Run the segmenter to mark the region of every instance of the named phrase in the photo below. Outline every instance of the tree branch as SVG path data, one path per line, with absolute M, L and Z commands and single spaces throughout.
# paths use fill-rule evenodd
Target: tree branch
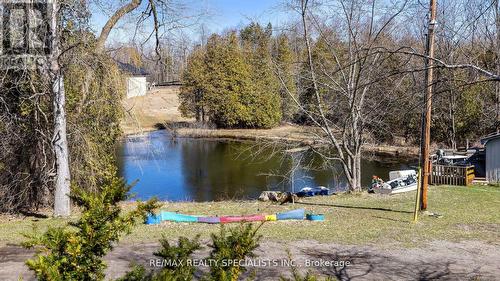
M 141 5 L 142 0 L 133 0 L 119 9 L 113 14 L 113 15 L 106 23 L 102 29 L 101 33 L 97 40 L 96 45 L 96 52 L 100 53 L 103 52 L 105 43 L 111 31 L 118 21 L 125 15 L 131 12 Z

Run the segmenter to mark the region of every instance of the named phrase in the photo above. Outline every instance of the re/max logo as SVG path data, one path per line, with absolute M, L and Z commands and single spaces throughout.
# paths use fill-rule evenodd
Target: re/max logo
M 0 55 L 22 55 L 45 56 L 51 54 L 51 40 L 52 40 L 49 16 L 51 14 L 49 10 L 51 6 L 48 1 L 28 1 L 0 0 L 0 10 L 2 18 L 1 25 L 1 46 Z

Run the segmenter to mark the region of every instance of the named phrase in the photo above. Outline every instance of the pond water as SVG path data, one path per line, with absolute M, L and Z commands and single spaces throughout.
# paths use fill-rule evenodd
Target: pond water
M 347 186 L 344 179 L 336 171 L 323 169 L 320 159 L 304 152 L 291 155 L 280 153 L 275 149 L 258 147 L 255 143 L 208 139 L 172 138 L 167 131 L 157 131 L 145 134 L 125 137 L 118 150 L 118 163 L 121 175 L 130 183 L 137 181 L 132 190 L 137 199 L 147 199 L 155 196 L 162 200 L 175 201 L 210 201 L 228 199 L 247 199 L 256 198 L 264 190 L 297 191 L 304 187 L 325 186 L 337 191 L 345 190 Z M 408 169 L 408 162 L 400 160 L 383 162 L 365 158 L 362 162 L 362 185 L 369 186 L 373 174 L 386 179 L 390 170 Z

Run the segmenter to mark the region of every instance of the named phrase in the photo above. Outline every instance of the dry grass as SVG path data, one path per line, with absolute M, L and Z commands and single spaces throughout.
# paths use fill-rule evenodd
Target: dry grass
M 175 132 L 181 137 L 208 138 L 250 140 L 261 140 L 297 142 L 301 142 L 307 144 L 312 144 L 317 138 L 315 134 L 320 134 L 319 130 L 316 128 L 304 126 L 285 125 L 270 129 L 214 129 L 192 128 L 180 128 Z
M 170 87 L 160 87 L 153 90 L 145 96 L 135 97 L 123 100 L 123 103 L 126 113 L 121 125 L 125 134 L 131 134 L 154 130 L 156 129 L 156 124 L 168 121 L 174 122 L 189 121 L 193 120 L 182 117 L 178 109 L 179 101 L 178 96 L 179 90 L 179 86 L 172 86 Z
M 227 139 L 246 140 L 271 142 L 275 141 L 281 143 L 286 142 L 297 143 L 301 143 L 305 145 L 313 145 L 318 144 L 318 140 L 322 134 L 320 130 L 316 127 L 292 125 L 283 125 L 278 127 L 269 129 L 215 129 L 193 128 L 181 128 L 176 131 L 177 136 L 181 137 L 200 138 L 210 138 Z M 418 147 L 414 146 L 400 146 L 376 144 L 377 145 L 367 144 L 363 147 L 363 152 L 372 153 L 377 155 L 406 156 L 414 158 L 418 156 Z
M 496 244 L 500 239 L 500 188 L 488 186 L 466 187 L 442 187 L 431 187 L 429 193 L 429 211 L 441 214 L 441 218 L 422 216 L 417 224 L 412 222 L 415 192 L 389 196 L 363 194 L 308 198 L 297 204 L 279 205 L 253 201 L 234 201 L 197 203 L 193 202 L 173 203 L 165 203 L 163 209 L 197 215 L 230 215 L 264 213 L 269 214 L 297 208 L 304 208 L 309 212 L 326 214 L 326 222 L 296 221 L 266 222 L 261 231 L 265 239 L 280 241 L 315 240 L 321 242 L 333 242 L 343 244 L 366 245 L 374 244 L 383 247 L 401 246 L 405 247 L 422 246 L 424 242 L 444 240 L 454 242 L 465 240 L 477 240 Z M 158 226 L 141 225 L 135 228 L 131 234 L 124 239 L 125 242 L 155 242 L 163 235 L 174 238 L 181 236 L 191 237 L 198 233 L 205 237 L 218 229 L 217 225 L 179 223 L 165 222 Z M 42 219 L 14 217 L 9 220 L 0 219 L 0 244 L 15 243 L 22 241 L 21 233 L 31 231 L 34 226 L 43 231 L 47 226 L 61 225 L 64 221 L 60 219 Z M 130 208 L 131 203 L 126 203 L 124 208 Z

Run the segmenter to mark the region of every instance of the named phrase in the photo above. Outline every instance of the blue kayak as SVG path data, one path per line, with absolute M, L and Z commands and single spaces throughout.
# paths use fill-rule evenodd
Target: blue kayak
M 180 214 L 173 212 L 162 211 L 160 214 L 161 218 L 162 221 L 166 221 L 183 222 L 196 222 L 198 221 L 198 217 L 189 215 L 181 214 Z
M 305 215 L 305 210 L 303 209 L 298 209 L 290 211 L 286 212 L 276 214 L 277 220 L 303 220 Z

